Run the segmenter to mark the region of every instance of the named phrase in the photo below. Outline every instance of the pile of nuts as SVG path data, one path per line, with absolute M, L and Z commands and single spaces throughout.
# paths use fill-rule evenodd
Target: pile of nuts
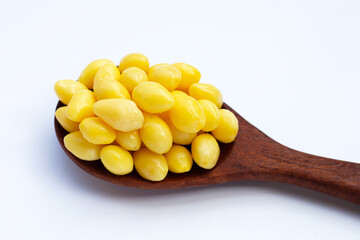
M 194 67 L 185 63 L 165 64 L 158 64 L 149 68 L 149 62 L 146 56 L 138 53 L 133 53 L 123 57 L 118 67 L 112 61 L 105 59 L 94 60 L 82 72 L 78 80 L 60 80 L 55 85 L 55 92 L 64 106 L 57 109 L 55 115 L 58 122 L 69 133 L 63 139 L 65 147 L 78 158 L 87 161 L 101 160 L 106 169 L 117 175 L 124 175 L 133 171 L 134 165 L 137 172 L 144 178 L 151 181 L 160 181 L 164 179 L 169 171 L 176 173 L 184 173 L 190 171 L 194 160 L 197 165 L 206 169 L 212 169 L 217 163 L 220 153 L 220 149 L 217 141 L 227 143 L 234 141 L 238 131 L 238 121 L 234 114 L 228 110 L 221 108 L 223 101 L 221 93 L 215 86 L 204 83 L 199 83 L 201 76 L 199 71 Z M 191 145 L 191 152 L 186 146 Z

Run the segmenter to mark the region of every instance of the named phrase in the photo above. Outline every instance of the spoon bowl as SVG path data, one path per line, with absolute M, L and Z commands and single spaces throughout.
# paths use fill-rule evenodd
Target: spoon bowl
M 267 136 L 248 122 L 224 102 L 223 108 L 227 109 L 234 113 L 239 122 L 239 130 L 235 141 L 229 144 L 225 144 L 219 143 L 220 147 L 220 156 L 218 162 L 214 168 L 210 170 L 203 169 L 194 164 L 192 169 L 188 173 L 176 174 L 169 172 L 165 179 L 159 182 L 153 182 L 143 179 L 135 170 L 130 174 L 122 176 L 115 175 L 111 173 L 102 165 L 101 161 L 83 161 L 76 157 L 65 148 L 63 138 L 69 133 L 61 127 L 55 117 L 55 129 L 58 140 L 62 148 L 72 161 L 82 169 L 92 175 L 109 182 L 129 187 L 148 189 L 171 189 L 215 184 L 243 180 L 261 180 L 281 182 L 298 185 L 335 196 L 355 203 L 360 204 L 360 164 L 331 159 L 317 156 L 297 151 L 284 146 Z M 56 109 L 64 105 L 59 100 Z

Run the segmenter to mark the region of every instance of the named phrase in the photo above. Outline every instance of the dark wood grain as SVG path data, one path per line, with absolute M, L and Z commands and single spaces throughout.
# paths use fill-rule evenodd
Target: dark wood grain
M 169 173 L 167 177 L 161 182 L 151 182 L 143 179 L 134 171 L 130 174 L 123 176 L 114 175 L 107 171 L 100 161 L 89 162 L 80 160 L 70 153 L 64 146 L 63 139 L 67 133 L 55 119 L 55 129 L 57 137 L 61 146 L 72 161 L 85 171 L 94 176 L 113 183 L 130 187 L 150 189 L 168 189 L 190 187 L 228 182 L 242 180 L 261 180 L 281 182 L 298 185 L 335 196 L 355 203 L 360 204 L 360 164 L 353 163 L 316 156 L 294 150 L 280 144 L 267 136 L 248 122 L 232 109 L 228 105 L 224 104 L 224 108 L 228 109 L 234 113 L 239 121 L 239 131 L 235 141 L 230 144 L 220 144 L 221 154 L 218 162 L 214 169 L 210 170 L 206 170 L 199 168 L 195 163 L 193 168 L 190 172 L 182 174 L 177 174 Z M 60 101 L 55 109 L 64 106 Z

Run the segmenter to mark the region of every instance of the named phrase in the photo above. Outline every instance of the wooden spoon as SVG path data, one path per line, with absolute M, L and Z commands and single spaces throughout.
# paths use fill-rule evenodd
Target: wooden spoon
M 157 182 L 150 182 L 140 177 L 135 170 L 130 174 L 123 176 L 118 176 L 107 171 L 100 161 L 84 161 L 79 159 L 69 152 L 65 147 L 63 141 L 64 136 L 68 134 L 61 126 L 55 118 L 55 129 L 58 140 L 61 146 L 72 161 L 85 171 L 96 177 L 100 178 L 106 181 L 125 186 L 148 189 L 169 189 L 200 186 L 214 184 L 243 180 L 262 180 L 280 182 L 298 185 L 335 196 L 355 203 L 360 204 L 360 164 L 331 159 L 312 155 L 291 149 L 278 143 L 263 133 L 248 122 L 232 109 L 224 103 L 223 108 L 227 109 L 233 112 L 239 121 L 239 130 L 235 142 L 228 144 L 220 144 L 220 157 L 218 162 L 214 169 L 210 170 L 202 169 L 194 164 L 193 168 L 190 172 L 182 174 L 174 174 L 169 172 L 168 176 L 163 181 Z M 55 109 L 64 106 L 60 101 Z

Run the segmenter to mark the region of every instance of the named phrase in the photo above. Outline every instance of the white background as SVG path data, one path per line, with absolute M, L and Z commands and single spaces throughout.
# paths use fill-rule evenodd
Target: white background
M 222 91 L 225 101 L 250 122 L 279 142 L 296 149 L 318 155 L 360 163 L 360 1 L 348 1 L 184 1 L 8 1 L 0 0 L 0 100 L 1 104 L 0 133 L 1 156 L 0 161 L 0 239 L 327 239 L 360 239 L 360 206 L 303 188 L 277 183 L 253 182 L 239 182 L 207 187 L 170 191 L 137 190 L 114 185 L 95 178 L 82 171 L 62 152 L 54 133 L 53 118 L 57 98 L 53 90 L 54 83 L 61 79 L 77 79 L 81 71 L 90 61 L 100 58 L 108 58 L 118 63 L 123 55 L 133 52 L 141 52 L 148 56 L 152 64 L 163 62 L 186 62 L 197 67 L 202 72 L 202 81 L 216 85 Z

